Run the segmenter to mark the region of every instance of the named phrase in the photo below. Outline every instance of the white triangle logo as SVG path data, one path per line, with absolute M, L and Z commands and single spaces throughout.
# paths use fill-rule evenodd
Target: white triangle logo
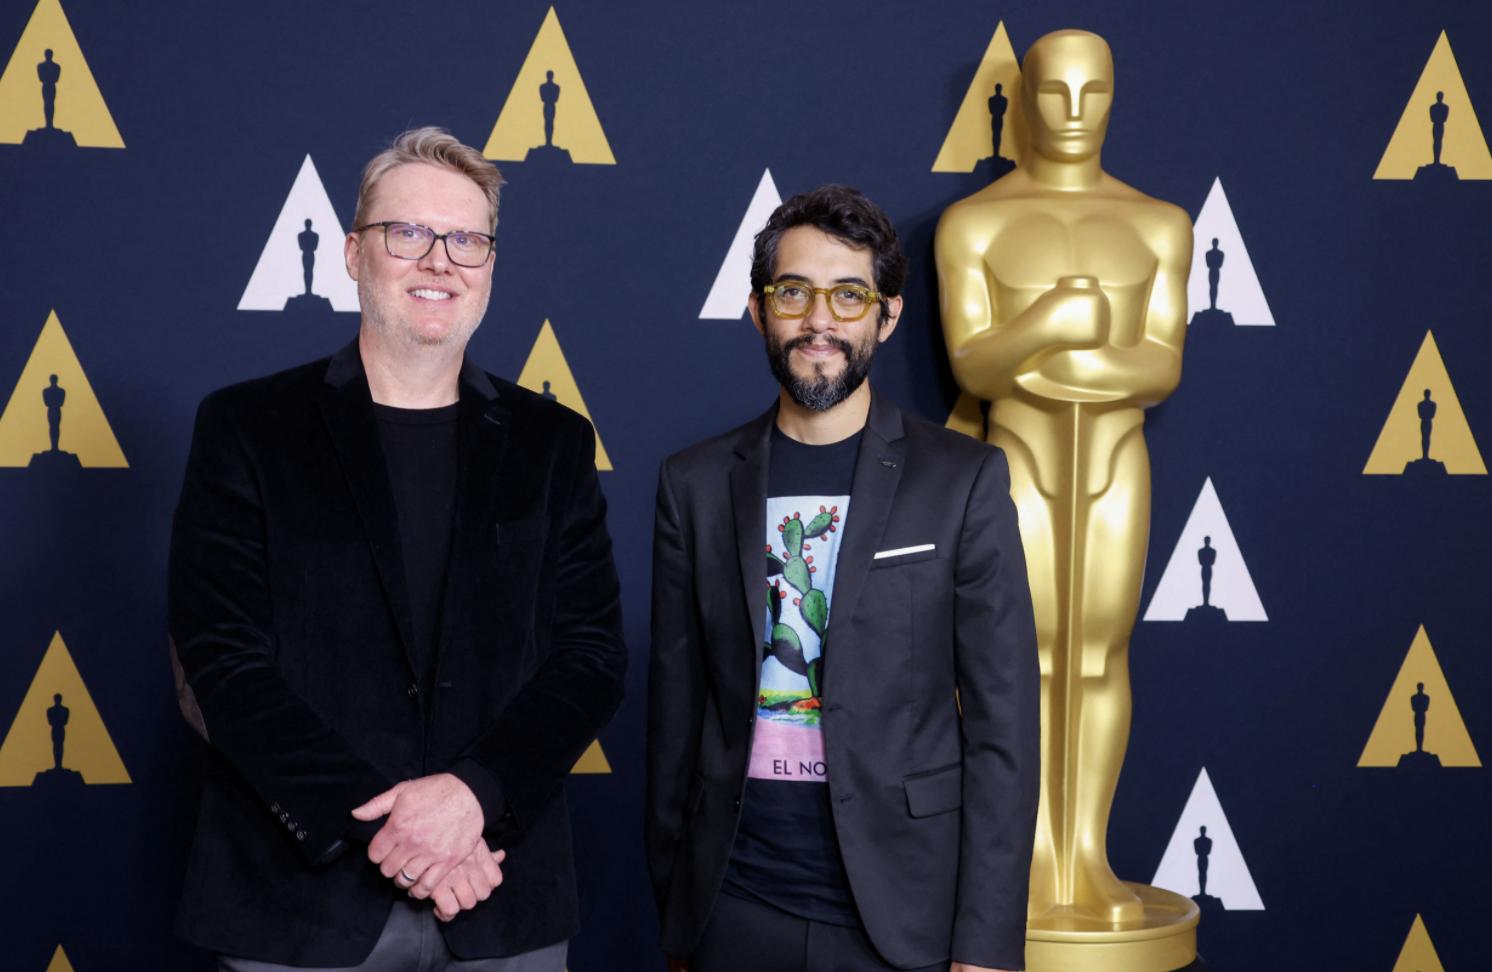
M 1215 179 L 1194 226 L 1194 252 L 1187 293 L 1189 306 L 1193 312 L 1192 323 L 1216 321 L 1244 326 L 1273 326 L 1275 322 L 1219 179 Z M 1217 285 L 1215 310 L 1212 295 L 1211 268 L 1208 263 L 1216 263 Z
M 1144 621 L 1268 621 L 1267 616 L 1210 477 L 1205 482 L 1144 615 Z
M 766 169 L 740 223 L 705 302 L 699 314 L 699 319 L 718 320 L 739 320 L 745 312 L 750 291 L 750 269 L 755 234 L 761 230 L 774 210 L 783 202 L 768 168 Z
M 280 311 L 299 306 L 325 306 L 328 301 L 335 311 L 359 311 L 356 283 L 347 275 L 343 259 L 343 242 L 345 234 L 311 158 L 307 154 L 267 240 L 262 253 L 238 305 L 238 310 Z M 313 256 L 309 270 L 311 297 L 306 297 L 307 255 Z
M 1201 771 L 1165 851 L 1151 884 L 1190 897 L 1198 897 L 1203 893 L 1219 901 L 1226 911 L 1261 911 L 1265 908 L 1204 766 Z M 1205 868 L 1205 889 L 1201 886 Z

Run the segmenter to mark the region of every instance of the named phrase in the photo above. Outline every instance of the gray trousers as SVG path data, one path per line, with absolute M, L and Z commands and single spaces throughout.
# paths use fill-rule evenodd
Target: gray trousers
M 430 905 L 395 902 L 388 920 L 376 945 L 365 961 L 355 966 L 310 969 L 224 956 L 218 956 L 218 972 L 564 972 L 568 943 L 564 941 L 511 957 L 462 960 L 455 958 L 447 948 Z

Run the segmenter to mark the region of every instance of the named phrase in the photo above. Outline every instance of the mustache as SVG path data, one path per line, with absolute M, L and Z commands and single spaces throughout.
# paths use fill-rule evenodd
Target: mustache
M 842 338 L 831 336 L 824 336 L 824 342 L 836 348 L 848 359 L 853 356 L 853 347 L 850 342 Z M 813 335 L 803 335 L 792 339 L 782 345 L 782 349 L 785 353 L 790 352 L 798 348 L 813 344 L 818 339 Z

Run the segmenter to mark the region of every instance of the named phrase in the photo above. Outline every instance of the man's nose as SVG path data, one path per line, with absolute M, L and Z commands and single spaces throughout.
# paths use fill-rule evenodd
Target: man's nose
M 444 239 L 436 239 L 428 253 L 417 262 L 419 267 L 435 273 L 444 273 L 449 267 L 450 263 Z
M 829 305 L 829 295 L 825 293 L 814 293 L 805 322 L 809 328 L 818 333 L 831 328 L 837 324 Z

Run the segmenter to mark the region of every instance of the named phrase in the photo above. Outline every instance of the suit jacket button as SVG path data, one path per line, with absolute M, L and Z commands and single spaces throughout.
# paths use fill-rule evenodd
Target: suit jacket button
M 282 810 L 279 814 L 279 818 L 282 823 L 288 821 L 288 812 Z
M 306 832 L 302 829 L 297 831 L 296 835 L 297 841 L 304 841 L 306 836 Z
M 412 682 L 407 688 L 407 696 L 412 699 L 418 697 L 419 691 L 417 684 Z
M 738 811 L 741 809 L 741 799 L 736 799 L 733 804 L 734 809 Z
M 271 812 L 274 814 L 278 814 L 280 811 L 280 806 L 276 803 L 271 805 Z

